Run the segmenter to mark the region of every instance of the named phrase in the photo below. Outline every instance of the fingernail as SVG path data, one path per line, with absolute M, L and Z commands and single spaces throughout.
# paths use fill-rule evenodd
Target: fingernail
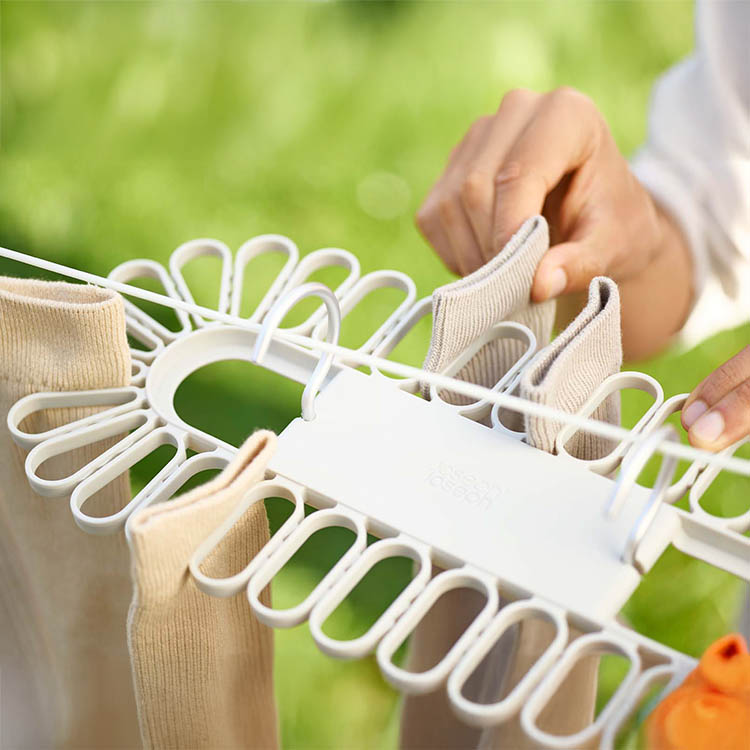
M 555 298 L 561 294 L 565 289 L 567 285 L 567 276 L 563 268 L 558 267 L 551 272 L 548 277 L 547 290 L 547 299 Z
M 708 405 L 702 400 L 698 399 L 688 406 L 682 413 L 682 422 L 688 430 L 693 424 L 702 414 L 708 410 Z
M 690 430 L 691 435 L 700 442 L 709 444 L 714 442 L 720 437 L 724 430 L 725 423 L 722 414 L 717 411 L 711 411 L 698 419 Z

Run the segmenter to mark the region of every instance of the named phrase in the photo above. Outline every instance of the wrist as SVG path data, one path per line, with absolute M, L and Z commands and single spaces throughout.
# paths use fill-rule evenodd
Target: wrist
M 623 349 L 625 358 L 629 360 L 640 360 L 655 355 L 665 347 L 685 323 L 692 308 L 694 296 L 694 274 L 692 254 L 684 235 L 670 213 L 654 201 L 658 224 L 657 246 L 651 260 L 641 273 L 621 283 Z

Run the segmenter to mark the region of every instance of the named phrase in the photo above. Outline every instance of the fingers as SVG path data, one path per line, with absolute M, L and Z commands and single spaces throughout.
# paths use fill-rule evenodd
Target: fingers
M 460 187 L 460 198 L 478 241 L 483 262 L 490 260 L 499 249 L 493 247 L 492 236 L 495 196 L 495 177 L 514 141 L 533 116 L 537 105 L 543 97 L 538 93 L 522 89 L 509 92 L 503 99 L 497 113 L 493 118 L 480 149 L 474 154 L 469 162 Z
M 693 446 L 710 450 L 721 450 L 750 434 L 750 347 L 746 347 L 707 378 L 694 390 L 682 411 L 682 423 Z
M 566 294 L 586 291 L 592 279 L 607 273 L 611 255 L 607 250 L 608 245 L 599 228 L 595 227 L 590 231 L 581 233 L 581 238 L 553 246 L 543 257 L 537 269 L 532 287 L 531 295 L 532 301 L 539 302 Z
M 505 96 L 495 116 L 478 119 L 453 153 L 446 170 L 431 191 L 416 217 L 419 228 L 450 269 L 466 275 L 491 259 L 530 216 L 544 212 L 553 231 L 555 245 L 540 264 L 531 297 L 536 301 L 585 290 L 593 277 L 604 273 L 625 275 L 637 271 L 654 243 L 651 231 L 637 243 L 638 252 L 633 252 L 633 234 L 637 235 L 643 217 L 653 206 L 650 198 L 631 173 L 598 112 L 589 98 L 571 89 L 563 88 L 544 95 L 518 89 Z
M 479 119 L 454 151 L 445 171 L 431 191 L 417 214 L 416 221 L 421 232 L 451 269 L 467 274 L 479 267 L 493 256 L 492 229 L 494 198 L 494 180 L 505 154 L 532 115 L 535 104 L 542 99 L 542 95 L 529 91 L 519 90 L 511 92 L 504 98 L 496 115 Z
M 503 164 L 495 179 L 495 199 L 493 229 L 493 246 L 496 253 L 528 217 L 541 212 L 547 196 L 565 175 L 578 169 L 595 151 L 599 141 L 602 121 L 593 103 L 585 96 L 571 89 L 563 88 L 545 95 L 544 103 L 507 153 Z
M 475 122 L 459 145 L 454 149 L 444 172 L 430 192 L 416 215 L 416 225 L 427 241 L 433 246 L 450 270 L 466 275 L 482 264 L 482 257 L 478 242 L 467 218 L 460 199 L 459 190 L 467 164 L 479 148 L 490 125 L 490 117 L 483 117 Z

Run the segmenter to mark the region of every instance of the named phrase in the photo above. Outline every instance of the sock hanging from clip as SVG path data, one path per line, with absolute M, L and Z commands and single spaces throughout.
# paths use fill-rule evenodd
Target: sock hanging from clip
M 132 571 L 135 589 L 127 625 L 143 745 L 147 748 L 257 748 L 268 750 L 278 746 L 277 717 L 273 689 L 273 631 L 255 618 L 244 593 L 228 598 L 216 598 L 199 591 L 188 572 L 189 561 L 197 546 L 221 524 L 249 489 L 263 479 L 264 471 L 277 443 L 274 433 L 259 430 L 246 441 L 230 464 L 214 479 L 176 499 L 144 509 L 131 520 Z M 263 503 L 251 507 L 204 563 L 207 574 L 224 578 L 241 570 L 260 550 L 270 536 Z M 270 606 L 268 588 L 261 599 Z
M 8 410 L 21 397 L 38 392 L 98 389 L 129 385 L 131 370 L 122 299 L 116 293 L 85 285 L 1 277 L 0 284 L 0 581 L 0 674 L 2 693 L 0 704 L 0 746 L 18 748 L 135 747 L 138 743 L 137 720 L 124 627 L 132 589 L 129 574 L 129 553 L 123 536 L 86 536 L 73 522 L 67 497 L 41 497 L 31 489 L 24 471 L 25 456 L 12 440 L 5 423 Z M 27 418 L 24 429 L 40 433 L 92 414 L 96 409 L 70 408 L 44 410 Z M 45 470 L 66 477 L 101 452 L 101 445 L 76 449 L 45 463 Z M 97 503 L 103 513 L 112 513 L 125 505 L 131 494 L 126 473 L 98 492 Z
M 521 378 L 520 393 L 522 398 L 554 407 L 569 413 L 577 412 L 595 390 L 606 378 L 620 370 L 622 362 L 619 292 L 615 283 L 606 277 L 597 277 L 590 283 L 588 301 L 585 307 L 561 334 L 534 359 Z M 547 452 L 554 452 L 555 438 L 563 425 L 552 420 L 526 416 L 526 441 L 531 445 Z M 579 431 L 573 438 L 568 448 L 572 455 L 582 459 L 595 459 L 605 455 L 614 448 L 609 441 L 596 435 Z M 613 394 L 593 413 L 592 418 L 619 425 L 619 394 Z
M 435 372 L 441 372 L 474 341 L 499 322 L 509 320 L 524 324 L 532 330 L 540 347 L 548 342 L 554 322 L 555 301 L 535 304 L 530 301 L 530 290 L 537 265 L 549 246 L 548 225 L 541 215 L 526 221 L 497 256 L 469 276 L 437 289 L 433 294 L 433 323 L 431 343 L 423 368 Z M 477 747 L 482 732 L 465 724 L 454 716 L 444 689 L 429 694 L 405 697 L 400 742 L 403 748 L 458 748 Z M 483 601 L 480 593 L 469 589 L 455 589 L 442 596 L 417 627 L 411 639 L 409 658 L 409 669 L 421 671 L 435 665 L 470 623 Z M 502 339 L 488 343 L 457 375 L 458 379 L 491 387 L 501 379 L 522 354 L 520 342 Z M 504 676 L 494 670 L 483 669 L 472 678 L 466 688 L 480 694 L 496 692 Z M 514 644 L 506 642 L 487 660 L 493 664 L 508 662 Z M 467 403 L 471 400 L 455 393 L 442 393 L 442 397 L 453 403 Z
M 523 398 L 555 407 L 571 413 L 577 412 L 605 379 L 620 370 L 622 359 L 619 294 L 615 282 L 601 276 L 591 281 L 587 305 L 562 333 L 538 355 L 522 375 L 520 390 Z M 573 734 L 590 724 L 593 719 L 597 689 L 599 657 L 591 656 L 578 662 L 543 716 L 544 730 L 560 735 Z M 513 686 L 531 669 L 554 635 L 551 625 L 539 619 L 521 623 L 514 655 L 508 669 L 507 687 Z M 537 746 L 522 731 L 517 716 L 504 724 L 485 731 L 479 747 L 483 750 L 510 748 L 517 750 L 531 750 Z M 563 425 L 544 418 L 526 416 L 526 442 L 546 452 L 554 452 L 555 437 Z M 569 445 L 572 454 L 581 459 L 601 458 L 614 448 L 607 439 L 579 431 Z M 593 413 L 593 418 L 619 425 L 619 394 L 614 394 Z
M 432 295 L 433 319 L 431 342 L 423 367 L 429 372 L 441 372 L 474 341 L 499 322 L 509 320 L 523 324 L 532 330 L 540 347 L 549 341 L 554 322 L 555 300 L 537 304 L 530 302 L 530 290 L 537 265 L 549 246 L 549 234 L 546 220 L 540 215 L 526 221 L 496 257 L 470 275 L 435 290 Z M 489 343 L 456 375 L 458 379 L 488 387 L 497 383 L 522 353 L 520 341 L 498 340 Z M 467 403 L 470 399 L 455 393 L 443 395 L 453 403 Z

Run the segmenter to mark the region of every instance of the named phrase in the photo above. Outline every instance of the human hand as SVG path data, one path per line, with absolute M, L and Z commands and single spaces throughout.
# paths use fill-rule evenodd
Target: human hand
M 605 121 L 590 98 L 568 87 L 542 94 L 520 89 L 507 93 L 495 114 L 478 119 L 451 154 L 447 167 L 417 213 L 417 227 L 450 269 L 465 276 L 493 257 L 528 217 L 542 212 L 550 223 L 552 247 L 539 264 L 532 289 L 534 302 L 586 290 L 593 277 L 606 274 L 618 282 L 634 277 L 650 264 L 664 244 L 665 227 L 650 195 L 635 177 L 617 147 Z
M 682 425 L 688 432 L 690 443 L 696 447 L 712 450 L 721 450 L 750 434 L 750 347 L 746 347 L 716 370 L 699 384 L 691 394 L 682 411 Z

